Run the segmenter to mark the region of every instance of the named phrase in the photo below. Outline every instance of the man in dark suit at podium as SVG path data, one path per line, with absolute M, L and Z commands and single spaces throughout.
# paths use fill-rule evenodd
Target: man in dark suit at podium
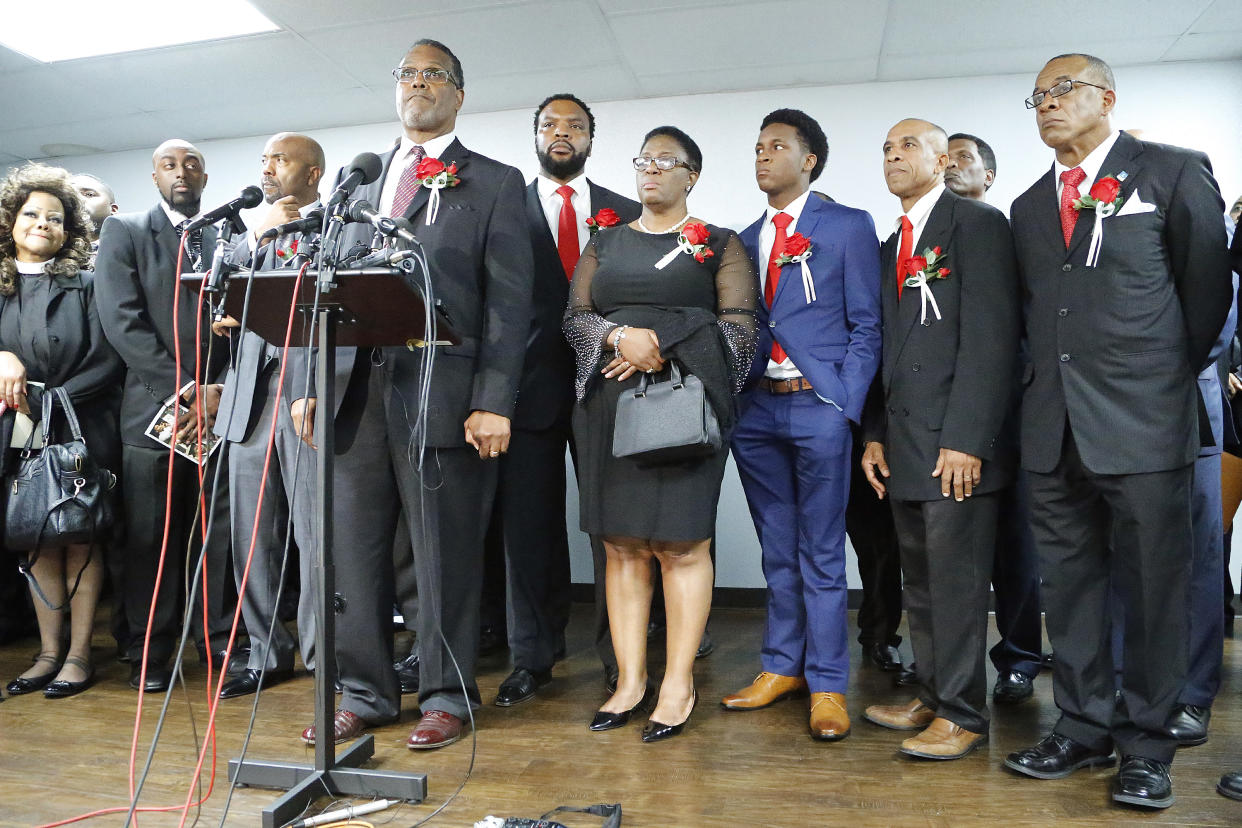
M 169 451 L 144 433 L 166 399 L 182 391 L 184 423 L 193 417 L 194 385 L 198 383 L 203 396 L 207 433 L 216 416 L 228 352 L 227 340 L 208 335 L 206 322 L 202 341 L 195 341 L 195 291 L 183 287 L 177 308 L 181 354 L 180 373 L 174 357 L 173 303 L 181 227 L 198 216 L 207 176 L 202 154 L 190 143 L 176 139 L 163 142 L 153 153 L 153 179 L 162 201 L 146 213 L 119 214 L 104 220 L 96 263 L 96 291 L 103 332 L 127 365 L 121 412 L 123 506 L 126 530 L 121 579 L 128 632 L 127 658 L 131 663 L 130 686 L 139 688 L 145 631 L 154 594 L 168 500 L 173 502 L 173 514 L 152 625 L 145 691 L 166 690 L 172 678 L 166 662 L 174 655 L 181 620 L 178 596 L 187 541 L 197 550 L 200 530 L 193 517 L 199 502 L 196 464 L 180 456 L 175 459 L 171 498 L 166 497 Z M 233 615 L 225 607 L 226 584 L 230 582 L 227 488 L 221 487 L 206 556 L 209 642 L 197 642 L 204 661 L 209 647 L 218 669 Z M 214 225 L 190 234 L 181 261 L 182 273 L 209 272 L 217 235 Z M 218 452 L 205 468 L 205 499 L 211 504 L 215 464 L 225 460 Z M 202 348 L 203 373 L 194 375 L 195 353 Z M 201 620 L 191 625 L 197 641 L 203 628 Z
M 322 402 L 334 405 L 337 449 L 333 512 L 336 583 L 343 608 L 338 617 L 336 654 L 343 694 L 334 722 L 334 740 L 347 741 L 369 726 L 395 720 L 399 712 L 399 687 L 392 656 L 393 540 L 399 510 L 404 512 L 414 550 L 419 609 L 420 721 L 407 742 L 411 749 L 437 748 L 457 741 L 480 698 L 474 676 L 479 633 L 479 607 L 484 533 L 491 514 L 501 455 L 507 450 L 526 338 L 531 326 L 532 258 L 522 202 L 523 181 L 519 171 L 466 149 L 453 133 L 464 95 L 463 67 L 446 45 L 420 39 L 394 69 L 396 105 L 404 130 L 398 145 L 384 154 L 381 178 L 354 191 L 384 214 L 409 219 L 424 249 L 434 292 L 463 341 L 435 352 L 430 377 L 421 347 L 340 348 L 336 400 Z M 342 235 L 342 251 L 371 238 L 370 226 L 354 224 Z M 314 412 L 311 400 L 294 402 L 295 421 Z M 312 726 L 302 734 L 308 742 L 317 738 Z
M 1042 141 L 1056 152 L 1053 167 L 1014 202 L 1011 213 L 1022 283 L 1030 362 L 1022 404 L 1022 465 L 1031 483 L 1032 526 L 1038 551 L 1048 634 L 1055 651 L 1054 692 L 1061 715 L 1049 737 L 1006 758 L 1008 768 L 1038 778 L 1060 778 L 1086 766 L 1113 764 L 1115 745 L 1123 760 L 1111 794 L 1120 803 L 1160 809 L 1174 802 L 1169 769 L 1178 742 L 1164 730 L 1187 673 L 1187 585 L 1192 562 L 1191 477 L 1200 444 L 1196 374 L 1204 367 L 1230 307 L 1231 281 L 1219 192 L 1205 154 L 1147 142 L 1114 130 L 1110 117 L 1116 101 L 1112 71 L 1101 59 L 1072 53 L 1049 60 L 1037 77 L 1027 107 L 1033 109 Z M 1110 583 L 1125 616 L 1124 664 L 1119 691 L 1115 688 L 1108 619 Z
M 495 704 L 508 707 L 533 697 L 538 687 L 550 680 L 555 654 L 563 648 L 570 601 L 570 578 L 565 506 L 565 449 L 571 438 L 574 360 L 560 328 L 574 266 L 594 231 L 587 222 L 611 209 L 620 223 L 632 221 L 642 210 L 636 202 L 589 181 L 584 173 L 595 131 L 595 119 L 585 103 L 569 93 L 550 96 L 537 107 L 534 120 L 535 146 L 541 172 L 526 188 L 526 215 L 534 258 L 533 320 L 530 326 L 508 454 L 500 459 L 500 478 L 493 520 L 499 520 L 507 577 L 508 638 L 514 671 L 501 683 Z M 604 604 L 602 545 L 595 557 L 596 587 L 596 644 L 606 671 L 615 669 Z
M 293 532 L 298 545 L 301 590 L 298 611 L 298 636 L 305 665 L 313 669 L 314 623 L 310 576 L 314 548 L 313 521 L 315 456 L 312 449 L 301 442 L 288 417 L 288 404 L 303 393 L 294 387 L 296 371 L 287 369 L 283 393 L 277 396 L 282 348 L 247 330 L 238 344 L 234 364 L 227 373 L 215 430 L 228 441 L 231 518 L 235 574 L 247 629 L 251 632 L 251 651 L 247 668 L 221 686 L 220 698 L 241 697 L 289 678 L 293 673 L 295 641 L 278 619 L 273 626 L 291 506 Z M 272 270 L 305 262 L 297 253 L 319 234 L 317 230 L 280 235 L 256 251 L 256 241 L 269 230 L 303 217 L 319 205 L 318 185 L 326 165 L 323 150 L 314 139 L 296 133 L 279 133 L 268 140 L 261 158 L 261 183 L 268 209 L 230 256 L 237 265 L 248 269 L 253 255 L 259 256 L 258 269 Z M 257 529 L 254 520 L 274 416 L 278 419 L 274 448 L 267 470 L 263 504 Z M 253 537 L 254 551 L 244 592 L 240 588 Z

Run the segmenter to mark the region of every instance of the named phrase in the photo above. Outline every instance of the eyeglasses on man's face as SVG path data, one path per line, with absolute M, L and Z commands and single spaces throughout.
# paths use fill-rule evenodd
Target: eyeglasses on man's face
M 1105 87 L 1074 79 L 1067 79 L 1056 84 L 1046 90 L 1035 92 L 1024 101 L 1027 109 L 1035 109 L 1048 97 L 1056 98 L 1065 95 L 1073 89 L 1075 84 L 1079 85 L 1088 86 L 1107 91 Z
M 420 69 L 402 66 L 392 70 L 392 75 L 397 82 L 411 84 L 416 82 L 420 77 L 425 83 L 436 85 L 451 82 L 456 83 L 451 74 L 446 70 L 439 68 L 428 68 Z

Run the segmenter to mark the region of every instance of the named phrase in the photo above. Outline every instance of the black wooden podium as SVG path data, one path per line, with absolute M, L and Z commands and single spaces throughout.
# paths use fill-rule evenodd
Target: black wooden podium
M 374 735 L 366 733 L 337 756 L 333 739 L 335 704 L 335 587 L 332 541 L 335 371 L 337 347 L 356 346 L 454 345 L 461 340 L 439 308 L 434 309 L 434 331 L 425 331 L 426 300 L 402 268 L 382 267 L 354 270 L 338 269 L 330 284 L 317 283 L 308 271 L 300 286 L 290 346 L 307 343 L 313 328 L 317 350 L 316 378 L 317 398 L 326 403 L 316 406 L 317 478 L 320 499 L 316 507 L 320 546 L 314 562 L 314 604 L 316 616 L 315 726 L 316 736 L 314 765 L 237 758 L 229 761 L 229 780 L 238 784 L 288 791 L 263 812 L 262 828 L 278 828 L 299 816 L 314 798 L 324 795 L 343 797 L 382 797 L 420 803 L 427 795 L 427 775 L 358 767 L 374 754 Z M 247 328 L 278 347 L 283 347 L 297 278 L 295 269 L 233 273 L 223 310 L 240 320 L 248 292 Z M 203 289 L 204 274 L 184 275 L 181 280 L 196 291 Z

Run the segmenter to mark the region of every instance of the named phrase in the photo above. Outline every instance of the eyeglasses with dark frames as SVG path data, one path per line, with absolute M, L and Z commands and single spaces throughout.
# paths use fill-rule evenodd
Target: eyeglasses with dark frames
M 637 156 L 632 159 L 634 167 L 637 171 L 645 171 L 653 163 L 659 171 L 670 171 L 678 166 L 684 167 L 691 171 L 695 171 L 695 167 L 691 164 L 678 158 L 665 156 L 656 157 L 644 156 Z
M 1075 84 L 1079 85 L 1088 86 L 1107 91 L 1106 87 L 1095 84 L 1074 79 L 1067 79 L 1056 84 L 1046 90 L 1035 92 L 1024 101 L 1027 109 L 1036 109 L 1048 97 L 1056 98 L 1069 93 L 1073 89 Z

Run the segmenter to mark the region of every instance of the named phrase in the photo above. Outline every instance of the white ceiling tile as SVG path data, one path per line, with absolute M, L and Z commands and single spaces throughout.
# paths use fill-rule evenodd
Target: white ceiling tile
M 639 14 L 656 13 L 671 9 L 697 8 L 712 9 L 734 5 L 747 5 L 756 11 L 766 3 L 753 0 L 608 0 L 600 4 L 602 12 L 610 17 Z M 662 21 L 662 15 L 653 19 L 653 21 Z
M 1242 4 L 1236 0 L 1215 0 L 1207 10 L 1198 18 L 1190 29 L 1191 33 L 1205 33 L 1242 32 Z
M 1182 61 L 1228 59 L 1242 58 L 1242 31 L 1223 31 L 1219 32 L 1192 33 L 1181 36 L 1171 48 L 1165 52 L 1162 59 L 1166 61 Z
M 1030 45 L 1013 48 L 997 48 L 975 51 L 960 51 L 950 54 L 923 52 L 884 55 L 880 58 L 878 78 L 882 80 L 902 80 L 1016 73 L 1029 75 L 1032 81 L 1046 62 L 1062 51 L 1063 44 L 1055 45 Z M 1094 43 L 1090 41 L 1075 43 L 1075 50 L 1097 55 L 1114 67 L 1157 62 L 1175 42 L 1175 38 L 1167 37 L 1136 39 L 1125 42 Z
M 570 92 L 589 104 L 594 102 L 627 99 L 641 94 L 641 88 L 629 75 L 614 63 L 585 72 L 578 72 L 571 76 L 560 70 L 549 70 L 541 72 L 526 72 L 507 77 L 484 78 L 468 87 L 463 112 L 482 112 L 529 107 L 533 115 L 534 106 L 553 93 Z
M 280 26 L 303 32 L 324 28 L 338 28 L 344 21 L 353 24 L 390 22 L 394 20 L 428 16 L 457 11 L 485 12 L 498 7 L 519 5 L 529 0 L 421 0 L 414 2 L 407 0 L 350 0 L 347 7 L 342 4 L 308 2 L 304 0 L 250 0 L 258 9 Z
M 32 158 L 44 157 L 41 146 L 55 143 L 81 144 L 107 151 L 140 148 L 155 148 L 163 140 L 173 137 L 181 137 L 192 141 L 198 137 L 192 134 L 172 132 L 157 118 L 145 112 L 118 117 L 94 119 L 88 123 L 76 123 L 47 125 L 0 132 L 0 145 L 6 153 Z
M 796 98 L 796 91 L 785 92 L 801 86 L 849 84 L 874 80 L 876 73 L 876 60 L 872 57 L 858 59 L 750 67 L 747 72 L 732 73 L 723 83 L 717 70 L 678 71 L 662 75 L 649 75 L 639 78 L 645 96 L 658 96 L 688 94 L 703 92 L 722 92 L 773 89 L 773 94 L 785 97 L 787 106 L 789 98 Z M 779 86 L 774 88 L 774 81 L 779 81 Z
M 103 90 L 96 88 L 101 82 L 99 78 L 86 77 L 85 82 L 53 65 L 36 64 L 34 68 L 0 74 L 0 113 L 0 129 L 12 129 L 37 126 L 41 124 L 61 124 L 121 115 L 141 111 L 126 90 L 112 86 Z
M 194 135 L 196 141 L 250 135 L 268 135 L 283 131 L 312 133 L 316 130 L 362 123 L 372 123 L 395 119 L 393 100 L 364 88 L 356 88 L 339 92 L 327 92 L 316 95 L 314 108 L 302 107 L 268 99 L 238 99 L 229 107 L 227 119 L 222 119 L 215 110 L 188 106 L 163 110 L 154 115 L 169 128 Z

